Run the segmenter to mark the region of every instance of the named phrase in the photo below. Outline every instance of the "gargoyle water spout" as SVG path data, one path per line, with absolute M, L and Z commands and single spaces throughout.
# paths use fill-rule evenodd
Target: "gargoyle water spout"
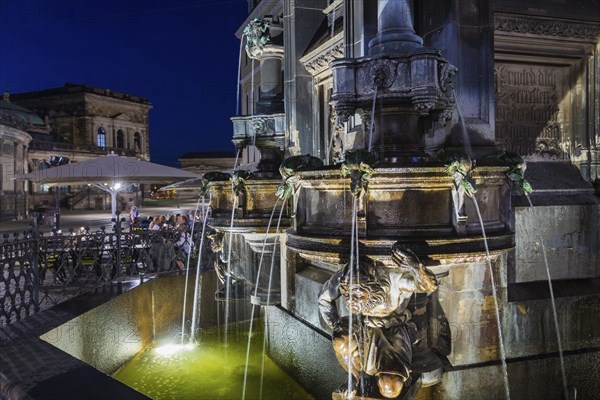
M 219 182 L 228 181 L 232 178 L 230 174 L 218 171 L 213 171 L 207 173 L 202 176 L 202 184 L 199 195 L 201 196 L 205 196 L 209 193 L 210 187 L 211 182 Z
M 250 172 L 243 170 L 238 170 L 233 173 L 231 178 L 232 184 L 232 191 L 234 195 L 238 196 L 244 193 L 246 188 L 245 189 L 246 181 L 254 176 Z
M 376 153 L 362 149 L 350 151 L 345 153 L 345 160 L 341 166 L 341 174 L 343 177 L 350 176 L 351 180 L 351 192 L 356 198 L 360 198 L 367 191 L 369 180 L 375 172 L 373 166 L 378 160 Z
M 445 170 L 453 179 L 452 199 L 454 207 L 453 222 L 456 232 L 461 235 L 466 235 L 467 216 L 465 210 L 465 196 L 472 198 L 476 192 L 476 187 L 471 176 L 471 172 L 474 167 L 474 163 L 463 150 L 449 149 L 442 149 L 436 153 L 436 159 L 445 164 Z
M 525 171 L 528 166 L 521 156 L 515 153 L 506 151 L 500 151 L 486 156 L 483 161 L 495 162 L 497 164 L 510 166 L 511 168 L 507 173 L 507 177 L 519 188 L 520 188 L 526 196 L 534 191 L 531 185 L 524 177 Z
M 276 192 L 276 196 L 281 199 L 284 200 L 290 197 L 295 191 L 295 185 L 300 179 L 296 172 L 319 169 L 323 166 L 323 162 L 318 158 L 308 155 L 304 155 L 292 156 L 283 161 L 279 169 L 279 171 L 283 179 L 282 183 L 278 188 Z

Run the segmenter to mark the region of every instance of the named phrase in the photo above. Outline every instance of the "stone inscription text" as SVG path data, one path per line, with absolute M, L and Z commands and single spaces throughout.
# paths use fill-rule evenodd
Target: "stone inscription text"
M 533 66 L 513 65 L 497 63 L 495 69 L 496 91 L 496 135 L 497 141 L 504 149 L 527 155 L 539 151 L 559 148 L 561 132 L 559 118 L 559 71 L 554 68 L 542 66 Z

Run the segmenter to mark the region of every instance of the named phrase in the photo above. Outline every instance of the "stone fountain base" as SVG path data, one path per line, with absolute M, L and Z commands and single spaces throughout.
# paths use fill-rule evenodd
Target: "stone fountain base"
M 254 177 L 245 181 L 242 192 L 237 196 L 233 222 L 231 221 L 234 202 L 229 181 L 211 183 L 211 207 L 212 213 L 207 225 L 219 232 L 225 233 L 223 249 L 225 255 L 229 250 L 228 237 L 232 237 L 231 254 L 231 269 L 235 279 L 245 283 L 247 295 L 243 297 L 255 305 L 275 305 L 281 302 L 280 280 L 280 244 L 283 240 L 284 233 L 290 225 L 287 209 L 281 210 L 281 204 L 274 194 L 281 183 L 281 179 Z M 282 210 L 282 219 L 277 233 L 277 220 Z M 273 214 L 270 226 L 268 221 Z M 277 201 L 277 209 L 273 209 Z

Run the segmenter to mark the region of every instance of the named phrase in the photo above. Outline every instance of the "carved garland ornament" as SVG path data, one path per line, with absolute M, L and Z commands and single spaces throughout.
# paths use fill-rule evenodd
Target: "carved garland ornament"
M 548 36 L 555 36 L 590 39 L 596 39 L 600 34 L 600 25 L 596 24 L 573 24 L 561 21 L 541 19 L 505 16 L 495 16 L 495 30 L 499 31 L 523 33 L 534 34 Z
M 329 63 L 335 60 L 344 56 L 343 48 L 343 44 L 344 43 L 340 42 L 323 53 L 317 57 L 311 60 L 307 61 L 304 65 L 308 72 L 312 75 L 316 75 L 329 67 Z
M 431 100 L 415 100 L 417 101 L 413 101 L 414 109 L 419 112 L 419 114 L 424 116 L 429 114 L 436 104 L 435 101 Z

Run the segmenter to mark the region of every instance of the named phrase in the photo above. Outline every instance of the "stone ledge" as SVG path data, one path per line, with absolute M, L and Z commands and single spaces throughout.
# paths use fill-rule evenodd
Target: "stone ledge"
M 556 280 L 552 281 L 553 292 L 555 298 L 566 297 L 574 297 L 600 295 L 600 278 L 594 278 L 590 279 L 574 279 Z M 508 302 L 518 302 L 545 299 L 550 299 L 549 285 L 547 281 L 532 281 L 534 282 L 514 283 L 508 285 Z
M 107 398 L 148 399 L 147 397 L 43 340 L 40 336 L 98 307 L 138 286 L 141 281 L 120 282 L 74 298 L 9 325 L 0 327 L 0 399 L 103 399 Z

